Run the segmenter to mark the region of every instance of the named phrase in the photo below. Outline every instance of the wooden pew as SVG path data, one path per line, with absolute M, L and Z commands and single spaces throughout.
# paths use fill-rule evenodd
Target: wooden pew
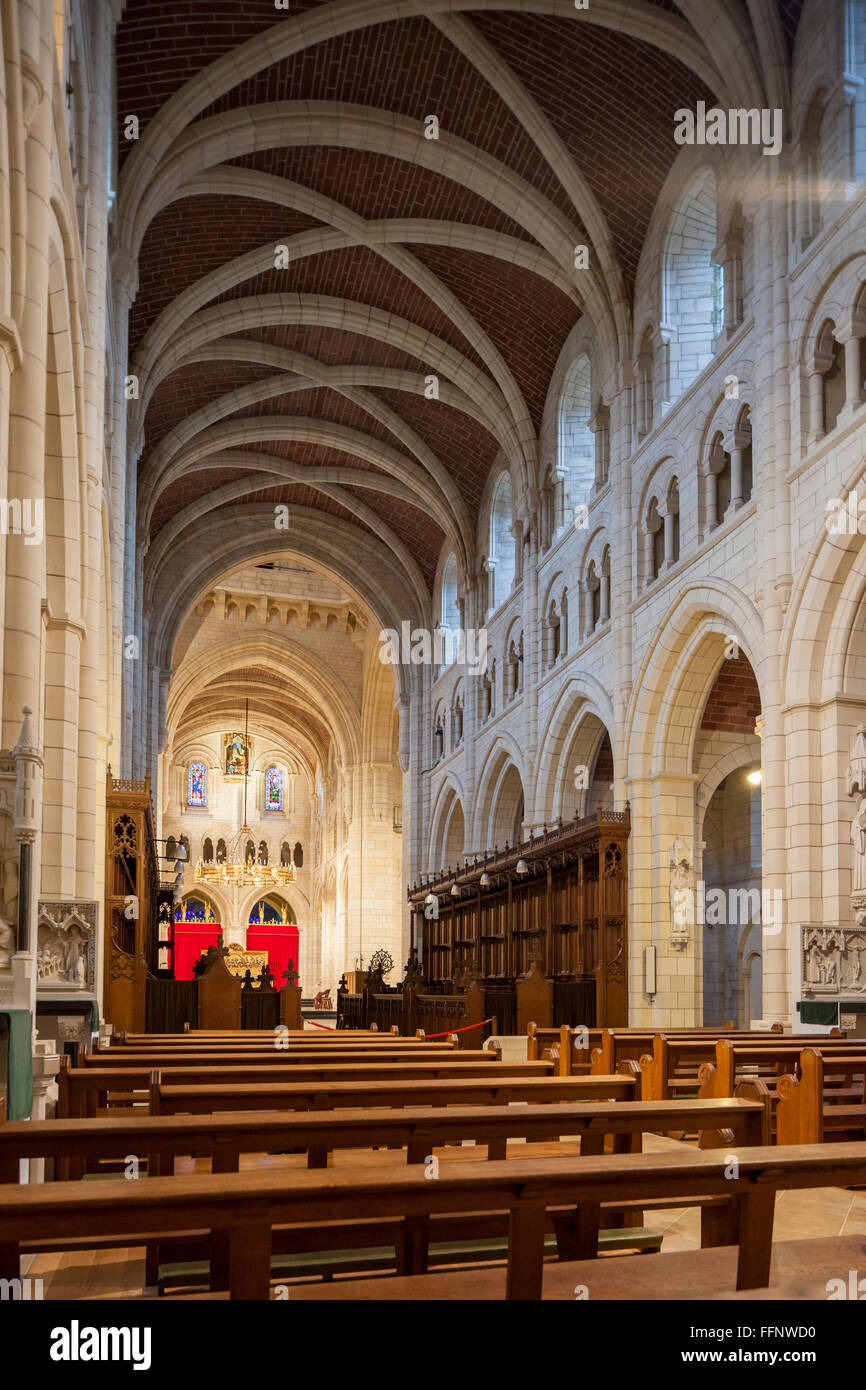
M 507 1140 L 519 1138 L 532 1142 L 580 1139 L 581 1157 L 602 1152 L 605 1139 L 612 1135 L 616 1152 L 639 1151 L 643 1133 L 685 1124 L 707 1134 L 724 1130 L 727 1142 L 757 1145 L 763 1142 L 763 1106 L 749 1102 L 726 1100 L 719 1102 L 676 1102 L 657 1105 L 629 1101 L 508 1106 L 457 1106 L 408 1110 L 380 1109 L 296 1113 L 184 1116 L 123 1116 L 107 1124 L 99 1119 L 17 1122 L 0 1127 L 0 1183 L 15 1183 L 22 1158 L 53 1160 L 60 1180 L 70 1176 L 70 1165 L 100 1172 L 99 1164 L 138 1156 L 149 1177 L 171 1173 L 175 1159 L 192 1154 L 210 1159 L 212 1173 L 237 1172 L 242 1153 L 306 1152 L 308 1168 L 327 1167 L 329 1153 L 341 1149 L 403 1148 L 409 1164 L 426 1163 L 434 1148 L 468 1139 L 486 1147 L 487 1160 L 505 1159 Z M 305 1251 L 303 1232 L 280 1233 L 277 1253 L 292 1256 Z M 159 1261 L 173 1254 L 151 1242 L 148 1251 L 148 1283 L 157 1283 Z M 200 1261 L 208 1258 L 208 1245 L 187 1241 L 173 1257 Z M 444 1239 L 478 1240 L 472 1221 L 449 1225 Z M 390 1243 L 394 1233 L 387 1225 L 361 1234 L 368 1247 Z M 504 1235 L 503 1223 L 490 1219 L 481 1233 L 487 1239 Z M 617 1230 L 606 1238 L 606 1245 L 634 1238 Z M 88 1246 L 79 1238 L 69 1243 L 76 1252 Z M 28 1243 L 24 1253 L 40 1253 L 42 1246 Z M 328 1247 L 339 1250 L 346 1244 L 339 1236 Z
M 799 1077 L 784 1074 L 777 1082 L 776 1128 L 778 1144 L 794 1145 L 844 1141 L 866 1137 L 866 1043 L 858 1059 L 849 1054 L 843 1058 L 837 1052 L 807 1048 L 799 1056 Z M 834 1101 L 827 1085 L 829 1076 L 834 1072 L 848 1082 L 855 1076 L 859 1077 L 859 1099 L 853 1104 Z
M 705 1192 L 731 1200 L 730 1239 L 736 1225 L 737 1289 L 765 1288 L 769 1281 L 776 1191 L 866 1184 L 866 1144 L 738 1148 L 736 1176 L 728 1153 L 686 1150 L 662 1154 L 623 1154 L 588 1157 L 575 1166 L 573 1159 L 530 1159 L 448 1164 L 436 1182 L 426 1181 L 412 1168 L 356 1173 L 338 1170 L 293 1173 L 245 1172 L 211 1176 L 173 1176 L 141 1182 L 57 1183 L 0 1189 L 0 1245 L 8 1262 L 24 1240 L 46 1241 L 75 1234 L 116 1238 L 118 1244 L 192 1229 L 222 1232 L 226 1243 L 226 1276 L 232 1299 L 268 1299 L 273 1227 L 289 1223 L 350 1222 L 392 1216 L 405 1222 L 402 1262 L 406 1275 L 425 1274 L 430 1217 L 435 1215 L 508 1211 L 509 1233 L 506 1295 L 509 1299 L 538 1300 L 542 1293 L 547 1215 L 551 1208 L 575 1208 L 566 1254 L 578 1260 L 596 1255 L 601 1204 L 657 1198 L 689 1200 Z M 334 1292 L 352 1298 L 351 1280 Z
M 338 1042 L 309 1042 L 306 1037 L 274 1032 L 268 1038 L 258 1038 L 253 1042 L 243 1042 L 235 1038 L 226 1042 L 203 1041 L 195 1046 L 178 1042 L 152 1042 L 149 1047 L 137 1041 L 134 1047 L 95 1048 L 87 1055 L 119 1062 L 156 1052 L 174 1056 L 219 1056 L 228 1052 L 235 1054 L 246 1052 L 253 1056 L 279 1048 L 286 1052 L 312 1052 L 319 1056 L 329 1056 L 333 1052 L 353 1052 L 365 1056 L 388 1056 L 395 1052 L 424 1056 L 430 1052 L 457 1051 L 456 1042 L 453 1038 L 440 1038 L 432 1043 L 420 1038 L 392 1038 L 387 1042 L 362 1038 L 343 1038 Z M 481 1051 L 480 1047 L 470 1051 Z
M 84 1054 L 79 1060 L 84 1067 L 114 1070 L 161 1067 L 200 1067 L 204 1069 L 235 1066 L 276 1067 L 294 1067 L 304 1065 L 339 1067 L 355 1064 L 422 1065 L 435 1061 L 481 1065 L 497 1061 L 500 1055 L 497 1048 L 477 1053 L 463 1053 L 447 1044 L 442 1047 L 432 1045 L 424 1050 L 381 1049 L 374 1051 L 361 1048 L 333 1049 L 270 1048 L 259 1051 L 231 1052 L 214 1051 L 202 1053 L 177 1050 Z
M 175 1158 L 193 1155 L 210 1158 L 215 1172 L 237 1171 L 241 1154 L 306 1152 L 309 1168 L 325 1166 L 328 1153 L 341 1149 L 372 1149 L 378 1146 L 405 1148 L 407 1163 L 424 1162 L 432 1147 L 468 1140 L 488 1146 L 488 1158 L 505 1157 L 504 1143 L 517 1137 L 534 1142 L 581 1138 L 581 1153 L 598 1153 L 604 1137 L 640 1135 L 685 1123 L 699 1131 L 729 1130 L 744 1145 L 764 1143 L 763 1108 L 758 1102 L 726 1099 L 653 1103 L 629 1100 L 510 1105 L 463 1105 L 401 1109 L 380 1108 L 297 1112 L 185 1115 L 164 1113 L 114 1116 L 109 1124 L 100 1118 L 9 1122 L 0 1127 L 0 1184 L 17 1182 L 21 1158 L 53 1159 L 59 1165 L 72 1158 L 93 1163 L 135 1154 L 147 1162 L 149 1176 L 166 1174 Z
M 837 1057 L 850 1055 L 857 1056 L 866 1050 L 866 1040 L 831 1039 L 812 1035 L 806 1042 L 801 1038 L 767 1039 L 764 1043 L 753 1039 L 729 1042 L 721 1039 L 717 1042 L 713 1061 L 702 1065 L 700 1069 L 700 1095 L 704 1097 L 734 1096 L 737 1082 L 760 1075 L 765 1079 L 797 1071 L 801 1053 L 809 1046 Z
M 711 1036 L 719 1036 L 720 1032 L 732 1030 L 734 1026 L 729 1022 L 721 1028 L 701 1027 L 681 1029 L 606 1027 L 574 1028 L 564 1025 L 559 1028 L 542 1028 L 531 1022 L 527 1028 L 529 1060 L 543 1059 L 545 1055 L 557 1055 L 560 1060 L 560 1075 L 579 1074 L 590 1071 L 594 1060 L 598 1073 L 609 1074 L 617 1070 L 620 1061 L 628 1059 L 637 1061 L 641 1054 L 651 1049 L 654 1036 L 663 1031 L 669 1036 L 701 1038 Z
M 808 1043 L 800 1036 L 777 1037 L 759 1043 L 753 1037 L 734 1040 L 708 1038 L 701 1040 L 670 1037 L 666 1034 L 658 1034 L 653 1041 L 652 1054 L 641 1057 L 639 1062 L 642 1079 L 642 1095 L 644 1099 L 667 1099 L 678 1095 L 697 1094 L 701 1083 L 701 1067 L 715 1062 L 718 1048 L 755 1049 L 764 1056 L 776 1051 L 785 1054 L 797 1055 L 804 1045 L 814 1042 L 814 1035 L 806 1035 Z M 850 1047 L 849 1043 L 843 1038 L 829 1038 L 827 1047 Z
M 264 1091 L 253 1085 L 165 1085 L 156 1073 L 150 1092 L 150 1112 L 156 1114 L 203 1114 L 228 1111 L 259 1110 L 316 1110 L 382 1106 L 433 1106 L 463 1103 L 499 1105 L 520 1102 L 583 1101 L 632 1099 L 636 1092 L 635 1078 L 626 1076 L 561 1078 L 551 1075 L 550 1063 L 502 1064 L 482 1076 L 439 1079 L 344 1081 L 321 1084 L 276 1081 Z M 542 1074 L 507 1074 L 507 1065 L 546 1069 Z
M 210 1029 L 192 1030 L 170 1033 L 143 1033 L 123 1032 L 112 1035 L 110 1046 L 118 1046 L 143 1044 L 148 1045 L 155 1040 L 160 1041 L 194 1042 L 204 1039 L 213 1039 L 219 1041 L 226 1039 L 251 1039 L 271 1036 L 273 1029 Z M 322 1026 L 289 1030 L 292 1036 L 322 1038 L 366 1038 L 383 1040 L 392 1037 L 400 1038 L 395 1024 L 390 1030 L 379 1031 L 375 1026 L 369 1029 L 339 1029 Z
M 321 1090 L 332 1085 L 336 1074 L 344 1085 L 376 1083 L 399 1084 L 416 1079 L 440 1080 L 478 1078 L 495 1074 L 497 1078 L 545 1079 L 555 1071 L 551 1063 L 502 1063 L 494 1053 L 490 1061 L 431 1059 L 391 1064 L 386 1062 L 352 1063 L 336 1067 L 323 1063 L 295 1065 L 283 1068 L 255 1063 L 226 1067 L 215 1065 L 204 1068 L 183 1066 L 110 1068 L 62 1066 L 58 1077 L 58 1116 L 62 1118 L 93 1116 L 100 1111 L 144 1102 L 153 1074 L 160 1074 L 180 1087 L 193 1088 L 207 1082 L 210 1090 L 241 1087 L 265 1104 L 267 1095 L 274 1094 L 279 1078 L 290 1072 L 292 1083 Z

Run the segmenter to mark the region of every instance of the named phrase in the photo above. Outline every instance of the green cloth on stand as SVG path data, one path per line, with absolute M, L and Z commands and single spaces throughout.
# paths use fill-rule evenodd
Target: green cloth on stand
M 90 1026 L 91 1033 L 99 1031 L 99 1007 L 97 1001 L 91 1001 Z
M 839 1021 L 839 1004 L 835 1002 L 817 1001 L 798 1001 L 797 1006 L 802 1024 L 825 1026 L 837 1026 Z
M 29 1009 L 7 1007 L 0 1009 L 0 1016 L 7 1017 L 9 1026 L 8 1051 L 7 1101 L 6 1112 L 8 1120 L 29 1119 L 32 1111 L 33 1089 L 32 1018 Z

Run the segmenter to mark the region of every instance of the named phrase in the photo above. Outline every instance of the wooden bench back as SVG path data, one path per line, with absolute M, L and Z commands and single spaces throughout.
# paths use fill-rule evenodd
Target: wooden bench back
M 501 1105 L 527 1101 L 535 1103 L 633 1099 L 637 1091 L 635 1079 L 627 1076 L 562 1078 L 551 1075 L 552 1068 L 546 1062 L 522 1065 L 544 1069 L 543 1075 L 509 1075 L 505 1066 L 489 1071 L 486 1076 L 437 1079 L 354 1081 L 330 1082 L 327 1086 L 293 1081 L 273 1083 L 265 1090 L 249 1085 L 212 1085 L 178 1086 L 167 1083 L 156 1072 L 150 1090 L 150 1113 L 173 1114 L 202 1114 L 230 1111 L 259 1110 L 315 1110 L 353 1108 L 455 1105 L 464 1103 Z
M 148 1177 L 171 1171 L 173 1159 L 192 1154 L 210 1159 L 215 1172 L 237 1171 L 241 1153 L 307 1152 L 309 1167 L 324 1166 L 328 1151 L 392 1146 L 406 1147 L 408 1163 L 423 1162 L 433 1147 L 465 1139 L 488 1145 L 488 1159 L 504 1157 L 507 1139 L 555 1140 L 561 1137 L 581 1137 L 581 1155 L 599 1151 L 606 1135 L 636 1136 L 687 1124 L 701 1132 L 729 1132 L 727 1143 L 762 1144 L 763 1107 L 759 1103 L 735 1100 L 658 1103 L 617 1101 L 497 1106 L 461 1105 L 407 1110 L 374 1108 L 363 1111 L 328 1111 L 313 1113 L 210 1115 L 131 1115 L 113 1117 L 110 1125 L 99 1119 L 12 1122 L 0 1127 L 0 1183 L 16 1183 L 22 1159 L 53 1159 L 59 1166 L 58 1178 L 80 1176 L 86 1162 L 92 1168 L 101 1160 L 146 1156 Z
M 171 1050 L 101 1052 L 80 1056 L 80 1065 L 110 1070 L 162 1066 L 200 1067 L 206 1070 L 215 1067 L 247 1066 L 284 1068 L 307 1065 L 337 1068 L 356 1064 L 419 1065 L 450 1061 L 456 1064 L 482 1064 L 497 1061 L 501 1054 L 497 1047 L 484 1052 L 461 1052 L 449 1045 L 406 1051 L 399 1049 L 330 1049 L 277 1048 L 273 1046 L 261 1050 L 196 1052 L 179 1049 Z
M 798 1075 L 788 1074 L 780 1076 L 777 1085 L 778 1099 L 775 1112 L 777 1144 L 822 1144 L 832 1137 L 838 1140 L 856 1136 L 862 1138 L 866 1133 L 866 1089 L 861 1082 L 858 1100 L 852 1104 L 827 1103 L 827 1081 L 829 1076 L 842 1074 L 849 1079 L 854 1076 L 866 1077 L 866 1043 L 859 1057 L 849 1054 L 841 1055 L 835 1050 L 808 1048 L 803 1050 L 799 1057 Z
M 505 1162 L 448 1164 L 435 1182 L 427 1181 L 415 1168 L 287 1173 L 258 1171 L 211 1176 L 188 1175 L 125 1183 L 107 1181 L 7 1186 L 0 1191 L 0 1246 L 6 1266 L 0 1272 L 5 1277 L 22 1241 L 80 1234 L 112 1237 L 127 1245 L 132 1237 L 201 1229 L 227 1232 L 226 1275 L 233 1299 L 268 1299 L 273 1227 L 293 1222 L 308 1224 L 358 1221 L 391 1215 L 407 1222 L 407 1239 L 426 1243 L 425 1222 L 438 1213 L 509 1212 L 507 1297 L 524 1300 L 541 1298 L 547 1211 L 555 1207 L 576 1207 L 573 1259 L 597 1252 L 600 1203 L 665 1199 L 687 1202 L 705 1194 L 733 1199 L 738 1241 L 737 1289 L 764 1287 L 769 1281 L 776 1191 L 866 1183 L 866 1143 L 835 1145 L 830 1151 L 809 1146 L 741 1148 L 735 1174 L 726 1152 L 691 1151 L 588 1157 L 576 1165 L 573 1159 L 513 1159 Z
M 776 1070 L 779 1074 L 798 1070 L 800 1056 L 807 1046 L 817 1046 L 821 1051 L 840 1057 L 856 1057 L 866 1049 L 866 1041 L 850 1040 L 839 1038 L 821 1038 L 820 1043 L 813 1034 L 806 1043 L 801 1036 L 765 1042 L 719 1040 L 716 1045 L 714 1059 L 700 1067 L 700 1094 L 703 1098 L 733 1096 L 738 1082 L 747 1067 L 754 1074 Z
M 284 1077 L 290 1077 L 292 1084 L 326 1089 L 338 1080 L 344 1084 L 397 1083 L 419 1079 L 444 1081 L 486 1077 L 531 1079 L 550 1077 L 554 1071 L 552 1063 L 499 1062 L 494 1054 L 492 1061 L 476 1062 L 430 1059 L 405 1063 L 353 1063 L 338 1067 L 305 1064 L 285 1069 L 252 1064 L 229 1067 L 201 1067 L 168 1066 L 156 1069 L 145 1066 L 107 1068 L 62 1066 L 59 1076 L 58 1116 L 79 1117 L 96 1114 L 99 1110 L 142 1101 L 155 1071 L 179 1085 L 193 1087 L 205 1084 L 215 1088 L 245 1085 L 258 1094 L 271 1090 Z

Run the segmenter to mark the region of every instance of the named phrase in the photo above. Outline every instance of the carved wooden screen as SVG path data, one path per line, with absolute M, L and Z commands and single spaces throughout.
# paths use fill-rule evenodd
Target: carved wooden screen
M 598 1025 L 621 1026 L 628 1022 L 627 919 L 627 849 L 630 825 L 628 810 L 620 813 L 599 811 L 593 816 L 556 827 L 503 854 L 478 861 L 459 875 L 443 873 L 411 889 L 409 898 L 416 911 L 426 979 L 431 986 L 445 990 L 474 973 L 484 988 L 513 996 L 518 981 L 534 963 L 551 983 L 581 984 L 580 996 L 593 1011 Z M 550 999 L 569 1000 L 568 1012 L 574 1007 L 573 992 L 549 990 Z M 433 916 L 425 898 L 431 893 L 437 898 L 438 918 Z M 528 873 L 516 873 L 519 860 L 525 861 Z M 456 880 L 459 896 L 451 894 Z

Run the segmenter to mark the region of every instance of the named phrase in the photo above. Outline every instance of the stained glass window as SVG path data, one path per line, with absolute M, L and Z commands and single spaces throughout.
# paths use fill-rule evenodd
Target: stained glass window
M 201 762 L 192 762 L 188 768 L 188 790 L 187 805 L 197 807 L 204 807 L 207 803 L 207 773 L 205 765 Z
M 269 811 L 283 811 L 283 773 L 278 767 L 271 767 L 266 771 L 265 786 L 265 809 Z

